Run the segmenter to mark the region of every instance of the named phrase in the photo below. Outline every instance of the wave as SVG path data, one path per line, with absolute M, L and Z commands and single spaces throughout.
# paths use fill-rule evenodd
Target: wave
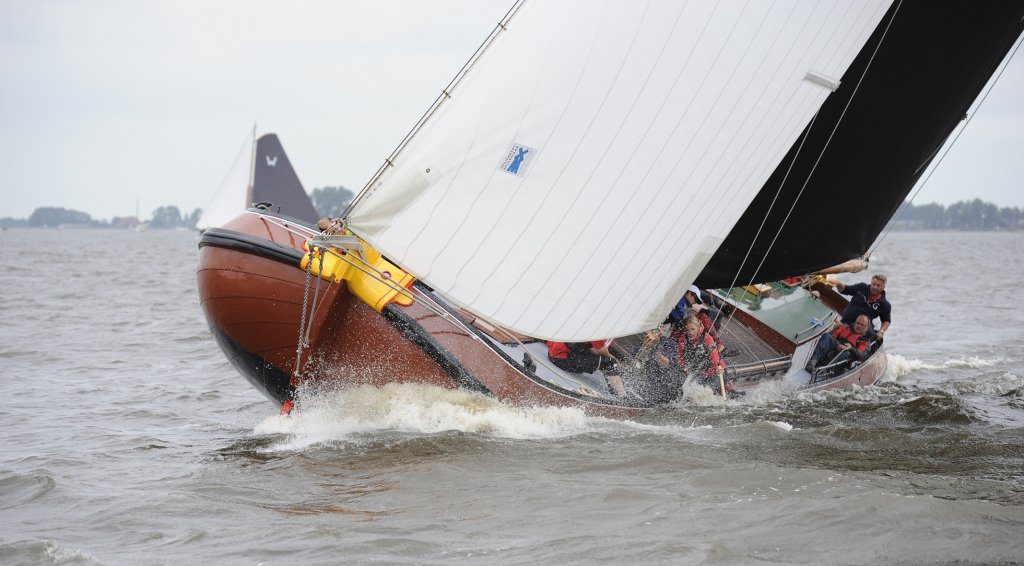
M 676 402 L 676 406 L 691 405 L 701 407 L 749 405 L 767 405 L 777 403 L 791 396 L 795 389 L 783 380 L 774 380 L 764 382 L 743 390 L 743 395 L 737 398 L 725 399 L 714 389 L 691 381 L 683 385 L 683 392 L 682 399 Z
M 1006 362 L 1006 358 L 982 358 L 974 356 L 947 359 L 943 362 L 931 363 L 915 359 L 909 359 L 901 355 L 889 353 L 888 358 L 888 365 L 879 383 L 890 383 L 899 381 L 899 379 L 919 371 L 938 371 L 954 369 L 981 369 L 993 367 Z
M 1007 395 L 1024 388 L 1024 377 L 1011 371 L 1004 371 L 998 367 L 1009 361 L 1002 357 L 991 358 L 969 357 L 948 359 L 939 363 L 930 363 L 914 359 L 907 359 L 897 354 L 890 354 L 886 373 L 881 382 L 893 382 L 912 373 L 923 370 L 938 371 L 956 369 L 990 369 L 986 372 L 972 372 L 966 377 L 961 373 L 940 387 L 951 394 L 964 395 L 976 394 L 985 395 Z
M 0 503 L 0 510 L 13 508 L 34 501 L 54 489 L 56 482 L 53 477 L 40 471 L 29 475 L 12 474 L 0 476 L 0 492 L 4 496 Z
M 1024 386 L 1024 378 L 1009 372 L 981 375 L 968 379 L 963 379 L 955 381 L 950 384 L 955 393 L 961 395 L 977 394 L 984 395 L 1009 396 L 1020 392 Z
M 46 564 L 64 565 L 69 564 L 100 564 L 99 560 L 89 554 L 79 550 L 72 550 L 59 546 L 54 540 L 25 540 L 9 542 L 0 539 L 0 562 L 9 563 Z
M 363 446 L 369 438 L 380 439 L 379 433 L 426 435 L 455 432 L 513 440 L 556 439 L 585 434 L 647 434 L 689 437 L 711 419 L 715 426 L 734 426 L 737 413 L 757 415 L 771 426 L 789 432 L 791 423 L 765 417 L 761 409 L 809 402 L 860 411 L 866 405 L 881 409 L 899 407 L 898 414 L 912 423 L 966 423 L 978 417 L 959 400 L 966 393 L 1004 394 L 1024 388 L 1024 379 L 1008 374 L 951 381 L 931 390 L 910 391 L 899 385 L 864 388 L 854 387 L 811 393 L 796 392 L 784 380 L 772 381 L 747 389 L 743 397 L 725 400 L 711 388 L 691 383 L 684 385 L 682 399 L 651 416 L 657 423 L 645 418 L 638 422 L 592 416 L 580 407 L 537 406 L 514 406 L 477 393 L 414 383 L 392 383 L 379 387 L 366 385 L 347 389 L 300 388 L 292 415 L 266 417 L 253 428 L 253 435 L 284 438 L 265 438 L 258 448 L 258 452 L 300 451 L 315 445 L 352 443 Z M 950 360 L 938 366 L 893 355 L 891 381 L 924 367 L 964 367 L 964 362 L 983 367 L 997 363 L 990 360 Z
M 900 399 L 895 406 L 905 419 L 916 424 L 956 424 L 963 425 L 968 424 L 977 418 L 973 411 L 960 398 L 944 394 L 926 394 L 904 399 Z
M 450 431 L 480 434 L 516 439 L 556 438 L 575 435 L 591 430 L 594 424 L 608 420 L 588 416 L 581 408 L 544 406 L 520 407 L 508 405 L 486 396 L 461 390 L 451 390 L 427 385 L 406 383 L 402 384 L 388 384 L 382 387 L 363 386 L 341 390 L 299 389 L 295 408 L 291 415 L 268 417 L 255 427 L 254 433 L 261 435 L 283 434 L 289 437 L 288 442 L 273 448 L 292 450 L 326 442 L 350 440 L 361 434 L 385 430 L 429 434 Z
M 551 440 L 593 433 L 615 435 L 649 434 L 676 437 L 691 437 L 696 431 L 713 427 L 687 418 L 684 423 L 673 417 L 667 422 L 640 422 L 589 415 L 581 407 L 535 406 L 514 406 L 480 394 L 415 383 L 391 383 L 380 387 L 365 385 L 347 389 L 299 389 L 294 410 L 290 415 L 274 415 L 265 418 L 253 428 L 253 435 L 264 436 L 284 435 L 287 439 L 262 443 L 254 449 L 259 452 L 298 451 L 317 445 L 343 443 L 363 444 L 367 435 L 385 432 L 411 433 L 418 436 L 452 431 L 504 439 L 525 440 Z M 725 401 L 708 387 L 688 384 L 684 400 L 657 415 L 663 418 L 677 409 L 719 405 L 728 408 L 748 402 L 747 397 Z M 782 397 L 776 385 L 754 394 L 753 399 Z
M 990 367 L 1006 362 L 1005 358 L 996 358 L 988 359 L 972 356 L 960 358 L 951 358 L 939 363 L 930 363 L 914 359 L 908 359 L 898 354 L 889 354 L 889 366 L 887 370 L 887 378 L 891 372 L 893 379 L 898 378 L 920 370 L 968 369 L 978 369 Z

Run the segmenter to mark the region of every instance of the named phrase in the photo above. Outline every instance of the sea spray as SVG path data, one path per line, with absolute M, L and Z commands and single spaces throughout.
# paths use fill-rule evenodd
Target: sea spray
M 270 416 L 254 428 L 254 434 L 285 434 L 291 437 L 288 447 L 295 449 L 314 444 L 348 439 L 360 433 L 384 430 L 428 434 L 446 431 L 455 431 L 515 439 L 556 438 L 578 434 L 587 431 L 595 421 L 580 408 L 543 406 L 515 407 L 476 393 L 408 383 L 329 390 L 300 389 L 296 401 L 296 409 L 290 416 Z
M 778 402 L 793 393 L 787 389 L 787 385 L 781 380 L 764 381 L 751 388 L 742 390 L 743 394 L 737 397 L 725 399 L 719 394 L 718 386 L 714 388 L 698 384 L 692 381 L 683 385 L 683 395 L 674 405 L 678 407 L 687 405 L 704 406 L 764 405 Z

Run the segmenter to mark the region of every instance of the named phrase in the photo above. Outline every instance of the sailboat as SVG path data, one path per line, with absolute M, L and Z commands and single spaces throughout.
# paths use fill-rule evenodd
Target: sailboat
M 197 229 L 201 232 L 224 224 L 255 203 L 263 203 L 264 208 L 273 208 L 275 212 L 312 224 L 318 220 L 318 215 L 302 185 L 276 134 L 268 133 L 257 137 L 254 127 L 209 205 L 204 210 L 197 223 Z
M 959 124 L 1024 29 L 1024 3 L 904 0 L 748 3 L 655 1 L 644 3 L 518 0 L 341 217 L 322 232 L 267 210 L 249 209 L 200 241 L 199 290 L 211 332 L 233 365 L 272 400 L 287 405 L 303 385 L 350 386 L 410 382 L 465 389 L 517 404 L 577 405 L 611 415 L 646 410 L 660 401 L 642 390 L 643 374 L 626 396 L 611 391 L 600 369 L 589 374 L 564 372 L 548 361 L 546 341 L 577 342 L 612 339 L 624 367 L 644 366 L 645 340 L 694 282 L 732 313 L 722 339 L 740 350 L 724 376 L 738 388 L 781 379 L 802 390 L 875 383 L 888 364 L 882 344 L 862 363 L 824 376 L 806 372 L 804 362 L 847 301 L 815 279 L 789 280 L 849 262 L 863 265 L 863 256 Z

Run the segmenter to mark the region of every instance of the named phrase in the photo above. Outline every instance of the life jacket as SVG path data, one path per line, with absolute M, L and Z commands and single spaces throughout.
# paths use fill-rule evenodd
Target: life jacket
M 567 359 L 572 351 L 586 350 L 590 348 L 599 349 L 605 345 L 605 340 L 599 340 L 584 343 L 575 343 L 569 344 L 564 342 L 548 341 L 547 344 L 549 358 L 556 359 Z
M 693 341 L 684 331 L 679 340 L 679 365 L 688 372 L 710 376 L 714 375 L 719 367 L 725 367 L 724 362 L 720 359 L 716 342 L 706 329 Z
M 556 359 L 566 359 L 569 354 L 569 349 L 567 344 L 563 342 L 549 341 L 547 343 L 549 358 Z
M 717 330 L 714 325 L 714 322 L 706 311 L 702 310 L 697 313 L 697 317 L 704 327 L 704 332 L 710 335 L 717 345 L 719 338 Z
M 832 333 L 833 337 L 840 343 L 845 342 L 853 346 L 859 352 L 863 353 L 867 351 L 868 347 L 868 343 L 864 336 L 854 331 L 849 325 L 843 324 Z

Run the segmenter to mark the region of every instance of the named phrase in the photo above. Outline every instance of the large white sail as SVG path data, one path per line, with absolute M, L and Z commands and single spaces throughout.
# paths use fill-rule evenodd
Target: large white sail
M 494 323 L 531 336 L 569 341 L 626 335 L 656 326 L 681 296 L 819 108 L 887 10 L 890 2 L 853 0 L 734 2 L 662 0 L 637 2 L 579 0 L 522 3 L 503 24 L 504 29 L 348 214 L 349 226 L 378 249 L 451 300 Z

